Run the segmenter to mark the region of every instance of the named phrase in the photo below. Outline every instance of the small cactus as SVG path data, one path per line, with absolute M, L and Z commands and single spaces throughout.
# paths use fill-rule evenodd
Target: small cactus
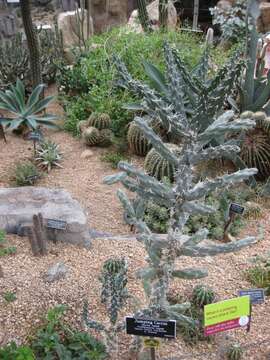
M 104 129 L 100 131 L 100 133 L 98 145 L 102 147 L 106 147 L 111 145 L 112 141 L 112 131 L 108 129 Z
M 100 134 L 99 130 L 94 127 L 88 127 L 83 133 L 83 138 L 86 145 L 90 146 L 94 146 L 98 144 L 100 140 Z
M 144 156 L 147 154 L 151 147 L 151 145 L 144 135 L 142 130 L 139 127 L 134 121 L 132 121 L 129 126 L 128 132 L 127 134 L 127 138 L 129 146 L 132 152 L 133 153 L 139 156 Z
M 115 259 L 113 258 L 108 260 L 104 263 L 102 273 L 100 279 L 102 284 L 101 297 L 101 301 L 106 304 L 111 323 L 115 324 L 117 320 L 119 311 L 122 307 L 127 296 L 127 291 L 126 287 L 127 283 L 127 263 L 125 259 Z
M 174 180 L 175 173 L 175 169 L 174 165 L 167 160 L 162 157 L 156 150 L 155 148 L 152 148 L 147 155 L 145 159 L 144 166 L 146 173 L 157 178 L 158 180 L 162 180 L 164 178 L 168 178 L 172 183 Z M 174 144 L 171 144 L 167 143 L 166 145 L 177 155 L 181 151 L 180 147 Z
M 235 343 L 237 344 L 232 344 L 228 349 L 226 355 L 228 360 L 238 360 L 242 359 L 243 354 L 243 350 L 241 346 L 242 345 Z
M 239 116 L 243 119 L 249 118 L 254 120 L 256 123 L 256 127 L 253 129 L 246 132 L 244 139 L 241 146 L 241 151 L 240 155 L 242 159 L 247 165 L 249 167 L 253 167 L 258 169 L 258 173 L 256 177 L 259 179 L 264 179 L 270 175 L 270 118 L 268 118 L 264 112 L 255 112 L 247 111 L 243 113 Z
M 89 118 L 88 121 L 88 126 L 91 126 L 97 128 L 98 130 L 109 129 L 111 125 L 111 120 L 109 115 L 105 113 L 92 113 Z
M 89 127 L 89 123 L 88 120 L 82 120 L 78 122 L 77 127 L 77 131 L 79 134 L 83 134 L 84 131 Z
M 192 296 L 192 300 L 193 304 L 200 307 L 201 308 L 206 305 L 213 303 L 215 299 L 215 295 L 213 290 L 210 288 L 204 285 L 198 285 L 193 289 Z

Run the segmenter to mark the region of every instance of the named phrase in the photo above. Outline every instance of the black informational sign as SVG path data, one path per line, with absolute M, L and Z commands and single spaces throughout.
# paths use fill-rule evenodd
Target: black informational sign
M 30 132 L 27 136 L 27 139 L 30 140 L 34 141 L 39 142 L 42 140 L 42 134 L 40 132 L 36 131 L 34 131 Z
M 53 219 L 47 219 L 47 228 L 50 228 L 60 230 L 66 230 L 67 226 L 67 223 L 65 221 Z
M 33 182 L 37 180 L 38 178 L 39 180 L 40 175 L 31 175 L 27 177 L 27 179 L 29 182 Z
M 176 320 L 165 320 L 143 319 L 131 317 L 126 317 L 126 330 L 127 334 L 131 335 L 142 336 L 152 337 L 165 338 L 176 338 Z
M 230 213 L 238 214 L 242 215 L 245 209 L 244 207 L 236 203 L 231 203 L 230 207 L 229 209 Z
M 247 290 L 240 290 L 239 292 L 239 296 L 250 296 L 250 301 L 252 305 L 256 304 L 260 304 L 264 303 L 264 289 L 249 289 Z

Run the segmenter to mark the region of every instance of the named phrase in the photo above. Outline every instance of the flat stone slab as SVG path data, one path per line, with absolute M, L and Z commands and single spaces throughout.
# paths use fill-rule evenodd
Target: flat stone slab
M 68 192 L 62 189 L 54 189 L 39 187 L 19 187 L 17 188 L 0 188 L 0 229 L 4 229 L 7 233 L 23 234 L 22 229 L 24 225 L 29 226 L 32 222 L 33 215 L 41 213 L 44 219 L 44 223 L 46 224 L 47 219 L 66 221 L 66 229 L 62 230 L 58 229 L 47 228 L 48 239 L 89 247 L 91 238 L 87 224 L 87 218 L 78 201 L 74 200 Z

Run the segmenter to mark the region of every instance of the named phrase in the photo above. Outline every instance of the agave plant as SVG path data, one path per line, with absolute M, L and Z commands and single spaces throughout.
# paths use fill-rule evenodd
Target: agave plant
M 59 145 L 49 140 L 42 142 L 36 152 L 35 160 L 41 168 L 46 169 L 48 172 L 55 166 L 62 168 L 62 167 L 59 163 L 62 159 L 62 155 L 59 150 Z
M 27 100 L 26 95 L 25 87 L 21 80 L 18 79 L 15 86 L 11 86 L 10 90 L 2 91 L 0 93 L 0 109 L 8 111 L 11 115 L 11 117 L 5 117 L 0 119 L 0 123 L 5 126 L 9 130 L 16 130 L 20 128 L 35 130 L 42 125 L 51 128 L 57 128 L 57 125 L 53 121 L 57 119 L 55 116 L 47 114 L 42 115 L 41 112 L 45 110 L 49 104 L 53 99 L 53 95 L 42 99 L 40 97 L 44 88 L 43 84 L 36 86 Z

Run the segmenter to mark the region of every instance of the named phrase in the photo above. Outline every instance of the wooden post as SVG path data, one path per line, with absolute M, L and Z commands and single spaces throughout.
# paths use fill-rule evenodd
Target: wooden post
M 151 347 L 150 350 L 150 356 L 151 360 L 156 360 L 156 354 L 155 347 Z
M 193 24 L 192 28 L 193 30 L 197 30 L 198 29 L 198 25 L 199 9 L 199 0 L 194 0 L 194 4 L 193 19 Z

